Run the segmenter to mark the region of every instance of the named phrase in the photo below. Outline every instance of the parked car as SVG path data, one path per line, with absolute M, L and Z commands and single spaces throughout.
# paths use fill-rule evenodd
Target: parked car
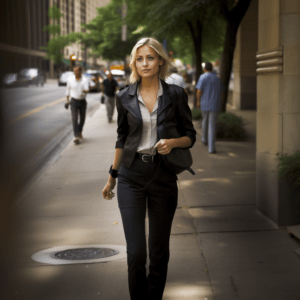
M 8 87 L 28 87 L 29 83 L 28 84 L 29 79 L 27 76 L 21 75 L 17 73 L 10 73 L 6 75 L 5 75 L 2 82 L 3 86 Z
M 70 71 L 66 71 L 68 72 L 63 72 L 60 76 L 59 80 L 58 81 L 58 85 L 61 86 L 66 86 L 67 84 L 67 80 L 69 76 L 74 75 L 74 72 Z
M 113 69 L 114 70 L 110 70 L 111 73 L 113 77 L 117 82 L 120 89 L 124 87 L 124 86 L 128 84 L 128 81 L 125 75 L 125 72 L 123 70 Z M 106 71 L 106 75 L 107 75 L 109 71 L 108 71 Z
M 87 70 L 83 75 L 87 77 L 90 81 L 89 80 L 90 87 L 90 91 L 94 91 L 97 92 L 101 91 L 101 77 L 102 79 L 100 72 L 96 70 Z
M 44 85 L 45 81 L 45 77 L 43 71 L 37 68 L 28 68 L 26 69 L 22 69 L 19 73 L 20 76 L 27 76 L 28 78 L 28 84 L 30 85 L 34 85 L 38 86 L 39 84 L 42 86 Z
M 101 84 L 107 77 L 107 74 L 106 76 L 105 71 L 101 70 L 98 71 L 100 75 L 100 79 L 99 80 Z

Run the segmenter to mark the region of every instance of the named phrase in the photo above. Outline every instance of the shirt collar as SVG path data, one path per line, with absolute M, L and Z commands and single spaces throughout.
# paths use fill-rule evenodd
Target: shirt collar
M 157 94 L 157 102 L 159 99 L 159 97 L 163 95 L 163 89 L 160 78 L 159 80 L 159 88 Z M 137 96 L 138 100 L 144 104 L 145 104 L 140 93 L 139 85 L 138 84 L 137 91 Z

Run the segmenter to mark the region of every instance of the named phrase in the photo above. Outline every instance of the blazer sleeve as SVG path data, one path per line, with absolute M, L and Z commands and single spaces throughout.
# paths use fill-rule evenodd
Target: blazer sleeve
M 118 125 L 117 132 L 117 140 L 115 148 L 124 148 L 124 145 L 127 138 L 128 132 L 129 127 L 126 113 L 125 109 L 122 104 L 121 101 L 120 97 L 117 95 L 116 96 L 116 105 L 118 114 L 117 121 Z
M 176 117 L 177 121 L 179 125 L 180 130 L 182 131 L 183 135 L 188 137 L 192 140 L 192 144 L 189 148 L 193 147 L 194 144 L 196 140 L 196 131 L 193 124 L 191 110 L 188 104 L 188 97 L 186 93 L 183 89 L 180 89 L 180 91 L 177 97 L 178 105 L 177 104 Z

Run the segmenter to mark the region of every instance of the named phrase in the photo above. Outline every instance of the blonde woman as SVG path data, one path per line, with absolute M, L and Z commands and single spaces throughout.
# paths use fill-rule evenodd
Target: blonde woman
M 153 38 L 143 38 L 137 42 L 132 51 L 130 64 L 132 71 L 130 78 L 130 84 L 117 93 L 116 102 L 118 114 L 118 134 L 114 160 L 109 172 L 108 181 L 102 192 L 104 198 L 109 200 L 115 196 L 113 190 L 118 176 L 118 202 L 121 214 L 127 246 L 127 254 L 129 289 L 131 300 L 161 300 L 166 282 L 169 257 L 169 243 L 172 223 L 178 201 L 177 176 L 168 169 L 160 158 L 160 155 L 166 155 L 171 152 L 173 148 L 183 148 L 192 147 L 195 141 L 195 131 L 192 123 L 191 112 L 188 105 L 187 96 L 183 89 L 175 85 L 169 85 L 165 83 L 170 64 L 169 60 L 162 44 Z M 184 134 L 180 138 L 157 141 L 157 128 L 164 122 L 174 121 L 175 118 Z M 146 274 L 146 261 L 147 255 L 145 229 L 146 210 L 148 210 L 149 226 L 149 275 Z

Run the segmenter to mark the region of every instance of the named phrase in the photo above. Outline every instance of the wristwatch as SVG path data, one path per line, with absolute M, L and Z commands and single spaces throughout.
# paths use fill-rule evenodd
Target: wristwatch
M 117 178 L 118 176 L 118 171 L 114 169 L 111 168 L 114 166 L 111 165 L 109 172 L 109 173 L 113 178 Z

